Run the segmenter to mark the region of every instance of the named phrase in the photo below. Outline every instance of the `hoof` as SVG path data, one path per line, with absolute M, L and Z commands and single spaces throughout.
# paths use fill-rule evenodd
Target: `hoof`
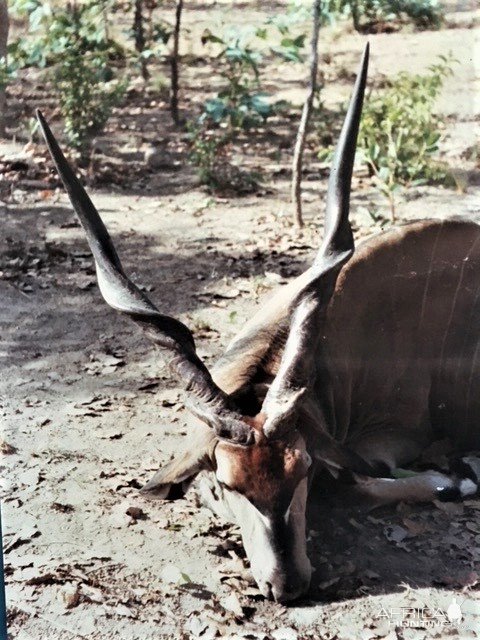
M 462 500 L 462 494 L 459 487 L 454 486 L 450 487 L 437 487 L 436 492 L 435 490 L 436 495 L 436 499 L 437 499 L 443 502 L 458 502 Z

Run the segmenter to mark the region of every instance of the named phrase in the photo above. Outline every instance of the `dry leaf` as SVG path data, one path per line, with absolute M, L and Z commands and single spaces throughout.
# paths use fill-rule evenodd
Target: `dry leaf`
M 111 611 L 117 615 L 122 617 L 135 618 L 136 616 L 135 612 L 134 612 L 124 605 L 120 604 L 119 604 L 114 607 L 110 609 Z
M 402 521 L 408 531 L 410 537 L 417 536 L 423 533 L 428 530 L 427 524 L 417 522 L 408 518 L 404 518 Z
M 384 534 L 387 540 L 397 543 L 401 543 L 404 539 L 408 537 L 409 534 L 407 530 L 402 527 L 398 525 L 389 525 L 384 528 Z
M 62 513 L 70 513 L 74 511 L 74 507 L 70 504 L 64 504 L 56 502 L 51 503 L 51 508 L 56 511 Z
M 102 604 L 105 600 L 105 596 L 101 590 L 95 587 L 89 586 L 91 585 L 81 584 L 79 588 L 80 594 L 90 601 L 95 603 Z
M 143 510 L 139 507 L 133 506 L 129 506 L 131 507 L 128 507 L 125 513 L 133 519 L 135 520 L 147 518 Z
M 244 613 L 242 605 L 239 598 L 236 593 L 232 592 L 226 597 L 219 600 L 220 605 L 225 609 L 234 613 L 238 617 L 243 617 Z
M 0 438 L 0 453 L 4 455 L 11 455 L 16 453 L 17 451 L 16 447 L 8 443 L 4 440 Z

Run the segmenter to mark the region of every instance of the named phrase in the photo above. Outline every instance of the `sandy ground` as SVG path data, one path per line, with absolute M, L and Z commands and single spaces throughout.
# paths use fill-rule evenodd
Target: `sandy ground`
M 185 418 L 178 389 L 166 376 L 158 356 L 127 321 L 106 307 L 96 287 L 92 261 L 64 194 L 16 189 L 7 203 L 1 203 L 0 280 L 2 464 L 6 574 L 11 639 L 59 639 L 264 638 L 282 640 L 317 638 L 328 640 L 480 638 L 480 502 L 373 510 L 347 506 L 318 489 L 309 505 L 309 550 L 316 570 L 308 597 L 288 608 L 262 600 L 251 581 L 236 530 L 196 504 L 194 496 L 173 503 L 145 502 L 137 489 L 169 458 L 185 435 Z M 148 195 L 97 191 L 93 197 L 115 239 L 125 267 L 137 282 L 143 283 L 161 309 L 184 320 L 194 331 L 201 357 L 211 364 L 272 288 L 300 273 L 311 260 L 320 238 L 325 178 L 305 182 L 306 229 L 300 234 L 289 226 L 288 181 L 283 177 L 271 178 L 262 194 L 236 199 L 210 197 L 178 174 L 170 189 L 166 175 L 161 191 Z M 447 86 L 439 107 L 450 118 L 444 150 L 452 166 L 472 170 L 461 154 L 474 143 L 473 132 L 478 118 L 479 72 L 474 63 L 476 30 L 465 27 L 465 7 L 460 28 L 439 32 L 371 36 L 374 74 L 410 67 L 418 60 L 420 69 L 442 49 L 452 47 L 462 64 Z M 465 194 L 435 186 L 410 191 L 398 208 L 401 219 L 479 213 L 480 203 L 474 172 Z M 357 175 L 352 202 L 357 238 L 376 232 L 365 210 L 366 203 L 379 203 L 378 196 Z M 352 68 L 364 40 L 347 34 L 342 40 L 332 38 L 333 46 Z M 463 620 L 451 624 L 445 614 L 454 597 L 461 608 Z

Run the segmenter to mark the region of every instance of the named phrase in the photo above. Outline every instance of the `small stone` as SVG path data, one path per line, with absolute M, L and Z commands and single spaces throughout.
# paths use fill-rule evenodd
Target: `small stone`
M 59 592 L 59 598 L 67 609 L 71 609 L 78 605 L 80 596 L 78 585 L 71 583 L 67 583 L 62 586 Z

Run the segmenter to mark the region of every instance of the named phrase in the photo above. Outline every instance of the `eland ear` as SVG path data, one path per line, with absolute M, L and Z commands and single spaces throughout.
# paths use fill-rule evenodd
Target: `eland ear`
M 191 438 L 187 437 L 182 449 L 176 452 L 171 460 L 161 467 L 140 491 L 144 497 L 152 499 L 167 499 L 171 500 L 180 498 L 184 496 L 191 482 L 201 470 L 214 470 L 214 451 L 217 440 L 211 430 L 203 426 L 201 427 L 196 426 Z

